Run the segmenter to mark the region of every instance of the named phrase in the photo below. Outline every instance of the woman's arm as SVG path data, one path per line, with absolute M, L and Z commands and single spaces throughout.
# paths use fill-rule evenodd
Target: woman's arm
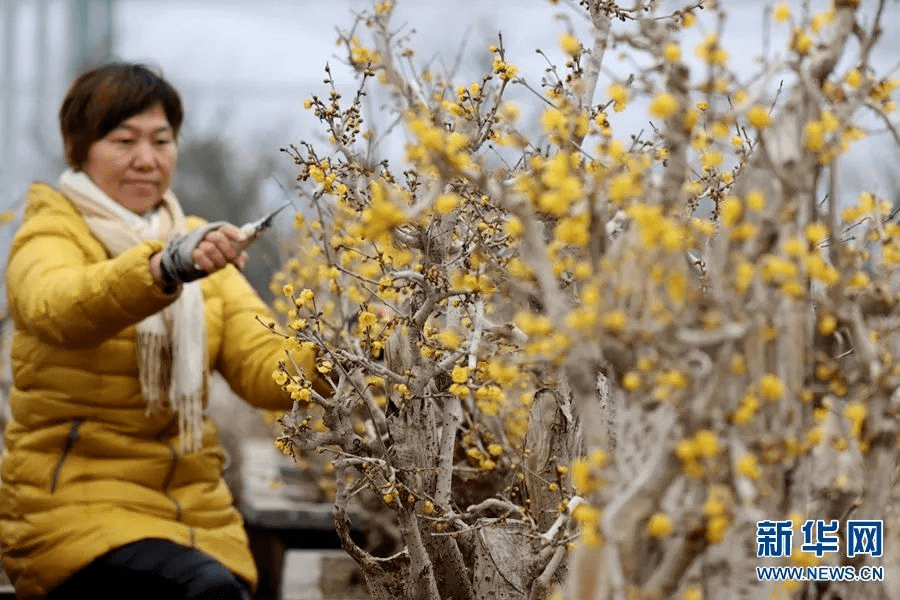
M 144 242 L 114 258 L 91 263 L 76 228 L 68 227 L 65 220 L 33 219 L 25 223 L 11 246 L 6 275 L 10 312 L 19 327 L 32 332 L 47 343 L 70 346 L 88 346 L 95 345 L 167 306 L 176 297 L 164 293 L 151 274 L 150 257 L 162 248 L 160 242 Z

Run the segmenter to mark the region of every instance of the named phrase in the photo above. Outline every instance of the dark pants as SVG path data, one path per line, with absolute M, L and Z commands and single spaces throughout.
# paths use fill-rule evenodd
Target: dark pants
M 155 600 L 162 599 L 185 600 L 250 600 L 250 595 L 245 584 L 219 562 L 204 552 L 159 539 L 146 539 L 117 548 L 98 558 L 48 594 L 45 600 L 77 600 L 88 598 L 95 600 Z

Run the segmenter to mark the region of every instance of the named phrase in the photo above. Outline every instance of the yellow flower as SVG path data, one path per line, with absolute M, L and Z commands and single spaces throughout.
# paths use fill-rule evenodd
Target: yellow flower
M 397 226 L 406 221 L 406 216 L 401 207 L 393 203 L 388 197 L 384 186 L 378 182 L 374 181 L 370 183 L 371 199 L 371 205 L 364 210 L 361 217 L 362 233 L 369 239 L 377 239 Z
M 759 400 L 751 393 L 747 393 L 744 397 L 740 405 L 733 415 L 731 420 L 737 425 L 742 425 L 751 421 L 758 410 L 759 406 Z
M 819 151 L 824 148 L 827 134 L 823 122 L 819 121 L 810 121 L 805 125 L 804 129 L 805 147 L 810 150 L 815 151 Z
M 717 35 L 713 34 L 708 34 L 703 42 L 696 49 L 696 55 L 709 64 L 714 65 L 722 66 L 726 64 L 728 60 L 728 54 L 720 45 Z
M 737 291 L 742 294 L 746 292 L 753 280 L 755 273 L 755 268 L 753 264 L 747 261 L 742 261 L 737 267 L 735 275 L 735 286 Z
M 293 296 L 294 290 L 292 285 L 291 284 L 287 284 L 282 287 L 282 292 L 284 296 L 289 297 Z
M 737 471 L 742 476 L 751 479 L 756 479 L 762 474 L 756 456 L 748 453 L 738 460 L 737 467 Z
M 671 369 L 669 370 L 659 372 L 656 377 L 656 382 L 661 385 L 677 389 L 682 389 L 686 388 L 689 382 L 686 376 L 678 370 Z
M 522 222 L 519 218 L 514 216 L 510 216 L 504 224 L 504 230 L 510 237 L 516 238 L 520 236 L 524 230 L 524 226 Z
M 867 407 L 860 402 L 851 402 L 844 408 L 844 415 L 851 423 L 852 433 L 854 437 L 859 437 L 864 422 L 868 414 Z
M 435 210 L 438 214 L 443 215 L 450 213 L 459 205 L 459 197 L 454 194 L 443 194 L 435 201 Z
M 464 398 L 468 397 L 470 392 L 468 387 L 464 384 L 460 383 L 453 383 L 449 388 L 450 393 L 460 398 Z
M 813 245 L 823 242 L 828 235 L 828 229 L 827 225 L 821 222 L 814 222 L 807 225 L 805 232 L 808 242 Z
M 549 108 L 541 115 L 541 122 L 543 131 L 547 133 L 553 133 L 564 134 L 567 129 L 567 123 L 566 118 L 562 111 L 555 108 Z
M 806 266 L 810 276 L 823 282 L 829 286 L 835 285 L 840 282 L 840 273 L 833 266 L 828 263 L 822 255 L 816 254 L 811 254 L 806 259 Z
M 711 457 L 716 455 L 719 450 L 719 444 L 717 435 L 713 431 L 704 429 L 699 431 L 694 438 L 695 449 L 700 457 Z
M 314 299 L 314 292 L 307 288 L 302 291 L 299 296 L 295 301 L 296 305 L 299 309 L 312 303 Z
M 688 586 L 682 595 L 680 600 L 703 600 L 703 594 L 702 589 L 698 586 Z
M 810 21 L 810 27 L 815 32 L 819 32 L 825 25 L 834 21 L 835 14 L 833 5 L 832 3 L 828 10 L 819 12 L 813 15 Z
M 648 521 L 647 529 L 649 534 L 655 538 L 663 538 L 668 536 L 674 531 L 674 526 L 671 518 L 665 512 L 657 512 L 652 515 Z
M 830 335 L 837 329 L 837 319 L 834 314 L 826 313 L 819 319 L 818 328 L 819 332 L 823 335 Z
M 560 38 L 559 43 L 561 48 L 565 53 L 574 57 L 581 51 L 581 44 L 577 38 L 570 34 L 565 34 Z
M 791 13 L 789 5 L 787 2 L 782 2 L 776 6 L 773 15 L 775 21 L 781 23 L 787 21 L 790 17 Z
M 609 180 L 608 194 L 611 202 L 618 205 L 623 203 L 627 200 L 638 196 L 644 191 L 640 181 L 630 174 L 626 173 L 620 173 Z
M 499 55 L 494 55 L 493 64 L 493 71 L 497 73 L 502 80 L 507 81 L 514 79 L 517 74 L 517 67 L 504 61 Z
M 616 309 L 604 315 L 602 319 L 602 322 L 605 327 L 611 331 L 617 333 L 622 332 L 627 324 L 627 315 L 620 309 Z
M 375 314 L 369 311 L 365 311 L 360 313 L 358 318 L 359 324 L 363 327 L 369 327 L 373 325 L 377 322 L 377 318 Z
M 515 319 L 516 324 L 522 329 L 524 333 L 530 336 L 541 337 L 549 336 L 553 330 L 553 325 L 550 319 L 545 315 L 541 315 L 523 311 Z
M 807 432 L 806 439 L 809 444 L 815 445 L 821 442 L 824 437 L 824 430 L 818 426 L 811 429 Z
M 720 214 L 724 225 L 730 227 L 734 225 L 741 219 L 742 213 L 742 206 L 740 200 L 735 196 L 727 196 L 720 204 Z
M 607 92 L 608 95 L 614 104 L 614 109 L 616 112 L 620 112 L 625 109 L 628 99 L 628 94 L 627 89 L 623 85 L 616 83 L 609 85 Z
M 776 400 L 780 399 L 784 392 L 785 386 L 781 379 L 776 375 L 768 373 L 762 376 L 759 383 L 760 394 L 765 398 L 769 400 Z
M 713 235 L 715 231 L 715 224 L 712 220 L 698 218 L 694 218 L 691 223 L 694 230 L 701 235 L 705 237 L 709 237 Z
M 758 105 L 750 108 L 747 113 L 747 118 L 751 125 L 758 128 L 763 128 L 767 126 L 771 123 L 771 118 L 767 110 L 763 107 Z
M 726 516 L 716 516 L 711 518 L 707 521 L 706 536 L 707 540 L 712 543 L 717 543 L 723 540 L 729 521 Z
M 590 330 L 598 321 L 598 314 L 596 310 L 583 307 L 571 311 L 566 317 L 565 320 L 566 325 L 571 328 L 577 330 Z
M 453 367 L 451 375 L 451 379 L 454 383 L 461 384 L 465 383 L 468 379 L 468 369 L 469 368 L 457 365 Z
M 579 529 L 583 543 L 587 546 L 596 548 L 601 546 L 603 541 L 599 529 L 599 525 L 602 514 L 600 509 L 594 506 L 582 503 L 575 508 L 572 513 L 572 517 L 579 525 Z
M 719 152 L 712 149 L 701 154 L 700 161 L 704 171 L 708 172 L 720 166 L 724 161 L 724 156 Z
M 595 489 L 594 480 L 591 473 L 591 468 L 587 461 L 583 459 L 576 459 L 571 466 L 572 482 L 575 489 L 579 494 L 587 494 Z
M 666 45 L 663 51 L 663 55 L 666 60 L 670 62 L 674 62 L 678 61 L 681 57 L 681 52 L 680 48 L 677 44 L 673 42 Z
M 766 200 L 764 194 L 758 191 L 750 191 L 746 198 L 746 205 L 749 210 L 755 213 L 760 213 L 765 208 Z
M 791 48 L 795 50 L 799 55 L 807 55 L 812 47 L 813 42 L 810 36 L 801 29 L 799 28 L 795 28 L 791 42 Z
M 457 332 L 447 329 L 435 334 L 434 338 L 442 344 L 446 348 L 452 350 L 457 350 L 462 342 L 462 337 Z
M 847 289 L 864 289 L 869 286 L 870 280 L 867 274 L 863 271 L 858 271 L 853 274 L 847 283 Z
M 312 396 L 311 389 L 303 387 L 291 392 L 291 396 L 292 400 L 296 400 L 304 402 L 309 402 Z
M 333 363 L 329 360 L 323 360 L 316 367 L 319 372 L 323 374 L 327 374 L 331 372 L 333 368 Z
M 721 486 L 711 487 L 702 507 L 703 514 L 709 517 L 713 517 L 723 515 L 726 513 L 727 507 L 723 497 L 724 494 Z
M 795 258 L 799 258 L 805 255 L 807 250 L 807 243 L 798 237 L 790 237 L 783 242 L 783 251 L 789 256 Z
M 858 69 L 854 68 L 847 73 L 845 77 L 845 81 L 847 85 L 853 88 L 858 88 L 862 80 L 862 75 Z
M 633 391 L 637 389 L 641 386 L 641 380 L 640 375 L 635 372 L 631 371 L 623 375 L 622 382 L 622 386 L 625 390 L 629 391 Z
M 586 213 L 573 217 L 568 217 L 561 220 L 555 227 L 555 238 L 572 246 L 582 247 L 586 246 L 590 239 L 589 223 L 589 215 Z
M 671 116 L 677 112 L 679 108 L 679 103 L 676 97 L 667 92 L 661 92 L 655 96 L 650 105 L 649 111 L 652 116 L 665 119 Z

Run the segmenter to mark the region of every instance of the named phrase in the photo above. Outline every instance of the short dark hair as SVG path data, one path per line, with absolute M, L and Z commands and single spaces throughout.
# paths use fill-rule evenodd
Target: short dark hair
M 59 118 L 66 160 L 71 167 L 78 169 L 82 168 L 87 159 L 89 146 L 104 137 L 125 120 L 156 105 L 161 106 L 173 131 L 177 135 L 183 119 L 183 109 L 180 97 L 172 85 L 147 66 L 133 63 L 110 63 L 83 73 L 71 84 L 60 109 Z

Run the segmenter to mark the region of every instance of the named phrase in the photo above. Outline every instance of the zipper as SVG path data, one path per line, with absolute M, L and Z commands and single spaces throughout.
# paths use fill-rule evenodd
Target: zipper
M 178 460 L 178 454 L 173 445 L 166 442 L 166 446 L 170 453 L 172 462 L 168 473 L 163 483 L 163 490 L 168 497 L 168 489 L 174 476 Z M 175 518 L 176 521 L 181 521 L 182 517 L 182 508 L 179 502 L 175 499 L 170 497 L 176 511 Z
M 51 493 L 55 493 L 62 467 L 75 443 L 79 439 L 79 434 L 78 430 L 84 420 L 82 419 L 74 419 L 59 459 L 52 475 L 50 489 Z

